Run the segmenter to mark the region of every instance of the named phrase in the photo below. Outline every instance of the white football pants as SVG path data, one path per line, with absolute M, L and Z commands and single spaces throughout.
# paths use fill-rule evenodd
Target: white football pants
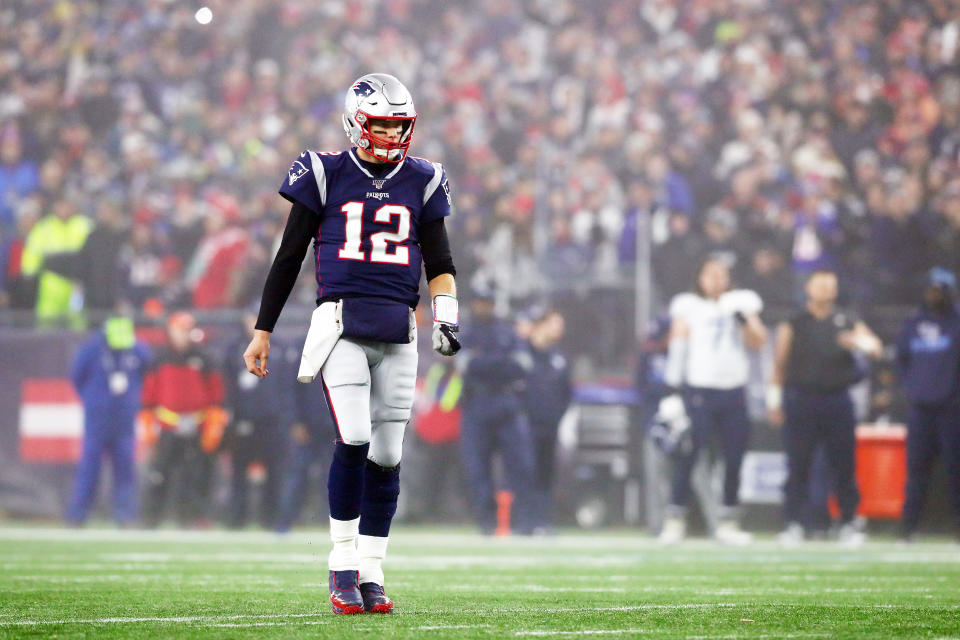
M 413 406 L 418 358 L 416 339 L 408 344 L 393 344 L 374 341 L 340 337 L 321 370 L 322 380 L 341 440 L 348 445 L 370 444 L 368 459 L 382 467 L 391 468 L 400 464 L 403 436 Z

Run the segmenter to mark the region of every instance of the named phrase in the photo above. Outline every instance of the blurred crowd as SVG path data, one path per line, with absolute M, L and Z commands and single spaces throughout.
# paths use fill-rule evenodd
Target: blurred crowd
M 414 152 L 444 161 L 455 193 L 454 252 L 462 278 L 481 272 L 495 281 L 507 306 L 550 292 L 558 297 L 593 295 L 615 312 L 625 303 L 602 292 L 633 287 L 638 250 L 652 257 L 655 300 L 662 303 L 691 284 L 697 255 L 725 254 L 738 281 L 756 290 L 770 306 L 799 302 L 801 279 L 816 268 L 836 268 L 855 303 L 899 304 L 931 264 L 960 267 L 960 78 L 957 74 L 960 4 L 953 0 L 771 2 L 767 0 L 451 2 L 445 0 L 211 1 L 212 23 L 199 24 L 192 3 L 151 0 L 124 2 L 13 0 L 0 9 L 0 307 L 34 309 L 40 321 L 82 323 L 83 309 L 109 309 L 124 301 L 137 310 L 238 308 L 250 302 L 261 286 L 287 211 L 275 190 L 288 164 L 306 146 L 321 150 L 345 147 L 339 121 L 344 88 L 359 74 L 373 70 L 392 72 L 412 88 L 419 113 Z M 296 299 L 309 305 L 313 288 L 305 282 Z

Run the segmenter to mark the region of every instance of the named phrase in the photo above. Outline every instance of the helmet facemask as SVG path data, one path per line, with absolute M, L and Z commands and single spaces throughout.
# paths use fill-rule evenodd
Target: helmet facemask
M 405 158 L 411 143 L 416 116 L 372 116 L 358 109 L 354 118 L 361 130 L 361 137 L 356 143 L 358 147 L 381 160 L 392 163 L 398 163 Z M 394 141 L 378 136 L 371 131 L 371 127 L 381 123 L 393 124 L 398 122 L 401 126 L 399 139 Z

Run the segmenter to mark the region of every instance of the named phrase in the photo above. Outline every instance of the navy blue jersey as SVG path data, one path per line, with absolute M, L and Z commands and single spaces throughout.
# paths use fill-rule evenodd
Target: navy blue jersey
M 369 296 L 390 299 L 415 307 L 418 301 L 422 259 L 418 235 L 420 225 L 448 216 L 452 210 L 449 188 L 442 166 L 417 157 L 408 157 L 378 177 L 357 157 L 354 148 L 346 151 L 331 153 L 304 151 L 291 167 L 279 191 L 289 201 L 303 205 L 317 214 L 317 228 L 313 243 L 319 299 L 360 296 Z
M 906 321 L 900 332 L 897 343 L 897 359 L 902 382 L 907 396 L 911 401 L 923 404 L 932 404 L 956 399 L 960 394 L 960 313 L 952 308 L 948 313 L 936 315 L 922 309 Z

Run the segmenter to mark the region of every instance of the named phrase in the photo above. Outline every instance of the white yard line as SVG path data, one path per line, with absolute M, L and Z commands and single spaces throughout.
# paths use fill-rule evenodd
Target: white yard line
M 155 622 L 160 623 L 199 623 L 207 625 L 227 624 L 231 621 L 246 620 L 257 621 L 241 624 L 237 626 L 253 626 L 262 621 L 290 619 L 300 624 L 307 624 L 306 618 L 321 618 L 311 624 L 323 624 L 326 619 L 333 620 L 332 613 L 323 612 L 279 614 L 251 614 L 204 616 L 185 616 L 113 617 L 78 619 L 30 620 L 0 620 L 0 627 L 82 624 L 131 624 Z M 681 604 L 653 604 L 604 607 L 562 607 L 544 608 L 540 607 L 524 608 L 520 607 L 510 608 L 464 609 L 449 610 L 439 609 L 427 609 L 409 612 L 405 614 L 427 613 L 441 615 L 446 613 L 499 615 L 505 613 L 627 612 L 634 611 L 702 609 L 719 608 L 755 608 L 761 605 L 754 603 L 685 603 Z M 896 604 L 879 605 L 821 604 L 817 608 L 858 608 L 915 609 L 916 605 Z M 960 611 L 960 605 L 954 605 L 943 609 Z M 785 606 L 807 607 L 811 605 L 801 604 L 789 605 L 779 604 Z M 398 611 L 394 615 L 404 615 L 404 611 Z
M 451 629 L 471 629 L 488 628 L 492 626 L 488 624 L 461 624 L 445 625 L 439 624 L 437 625 L 422 625 L 414 628 L 414 629 L 424 631 L 446 630 Z
M 595 629 L 593 630 L 559 631 L 557 630 L 531 630 L 514 632 L 514 636 L 569 636 L 592 635 L 611 635 L 634 634 L 648 634 L 654 632 L 648 629 Z
M 686 640 L 707 640 L 730 639 L 749 638 L 753 639 L 757 638 L 761 639 L 770 638 L 814 638 L 831 637 L 832 634 L 820 633 L 778 633 L 774 635 L 745 633 L 747 634 L 707 635 L 691 635 L 685 636 Z
M 28 620 L 20 620 L 0 621 L 0 627 L 11 626 L 32 626 L 70 624 L 123 624 L 153 622 L 169 623 L 184 622 L 217 622 L 223 620 L 261 619 L 311 618 L 330 615 L 326 612 L 320 613 L 270 614 L 253 614 L 202 616 L 178 616 L 164 617 L 160 616 L 138 617 L 113 617 L 82 619 Z

